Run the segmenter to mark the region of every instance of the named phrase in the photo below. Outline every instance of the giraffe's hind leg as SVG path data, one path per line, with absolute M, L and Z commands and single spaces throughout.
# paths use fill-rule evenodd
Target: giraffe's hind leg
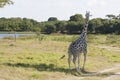
M 82 52 L 84 53 L 84 61 L 82 69 L 84 71 L 85 70 L 85 66 L 86 60 L 87 51 Z
M 72 54 L 69 50 L 68 55 L 68 64 L 70 70 L 71 68 L 70 66 L 71 62 Z
M 81 53 L 79 53 L 78 58 L 78 70 L 80 70 L 80 57 Z
M 75 55 L 73 55 L 73 62 L 76 70 L 77 70 L 76 63 L 77 56 Z

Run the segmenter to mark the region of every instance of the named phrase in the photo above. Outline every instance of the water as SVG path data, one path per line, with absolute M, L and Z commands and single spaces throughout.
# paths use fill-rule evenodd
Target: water
M 9 36 L 14 37 L 14 34 L 0 34 L 0 38 L 3 38 Z M 23 36 L 28 36 L 33 34 L 16 34 L 16 37 Z

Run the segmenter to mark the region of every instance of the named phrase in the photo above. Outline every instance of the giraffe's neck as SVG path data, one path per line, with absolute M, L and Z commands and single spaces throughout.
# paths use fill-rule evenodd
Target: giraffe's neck
M 87 21 L 83 29 L 81 35 L 80 33 L 80 38 L 86 39 L 87 31 L 88 26 L 88 22 Z
M 85 41 L 86 41 L 87 30 L 89 22 L 89 20 L 90 12 L 86 12 L 86 16 L 85 14 L 86 18 L 85 21 L 85 25 L 80 36 L 80 40 L 81 39 Z

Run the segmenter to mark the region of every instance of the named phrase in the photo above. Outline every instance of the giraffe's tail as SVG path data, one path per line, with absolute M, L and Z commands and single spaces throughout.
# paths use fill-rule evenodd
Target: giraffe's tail
M 59 58 L 62 59 L 66 56 L 64 54 L 62 57 Z

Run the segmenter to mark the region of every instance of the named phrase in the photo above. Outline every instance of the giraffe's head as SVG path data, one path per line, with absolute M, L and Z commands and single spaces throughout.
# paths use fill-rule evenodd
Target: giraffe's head
M 89 20 L 90 15 L 91 17 L 90 12 L 91 11 L 86 11 L 86 15 L 85 13 L 86 18 L 86 22 L 90 21 Z

